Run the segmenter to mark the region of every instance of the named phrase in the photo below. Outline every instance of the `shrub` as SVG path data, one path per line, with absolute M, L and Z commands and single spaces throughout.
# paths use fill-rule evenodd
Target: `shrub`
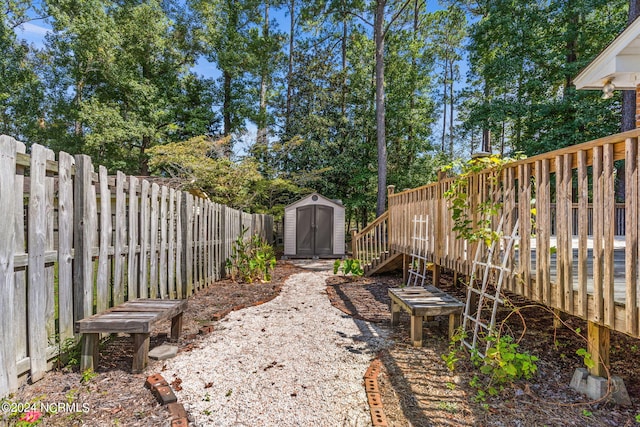
M 244 228 L 241 233 L 233 244 L 231 258 L 226 259 L 226 267 L 233 281 L 252 283 L 257 280 L 261 282 L 267 282 L 271 281 L 271 274 L 276 264 L 276 259 L 273 247 L 266 242 L 263 238 L 256 234 L 247 241 L 245 241 L 245 235 L 248 229 Z

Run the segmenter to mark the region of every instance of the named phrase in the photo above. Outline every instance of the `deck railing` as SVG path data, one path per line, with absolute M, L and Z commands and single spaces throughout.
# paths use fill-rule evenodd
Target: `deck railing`
M 389 212 L 387 211 L 358 233 L 352 233 L 352 250 L 353 258 L 360 260 L 365 267 L 371 265 L 382 257 L 389 253 L 389 240 L 388 236 L 389 230 Z
M 491 220 L 495 225 L 504 215 L 505 233 L 510 233 L 518 217 L 520 241 L 513 254 L 515 277 L 506 284 L 507 290 L 615 330 L 639 337 L 638 292 L 639 178 L 638 168 L 640 160 L 638 143 L 639 129 L 539 155 L 505 165 L 497 181 L 491 179 L 488 172 L 469 176 L 466 188 L 469 213 L 473 221 L 478 220 L 475 207 L 491 198 L 501 204 L 501 209 Z M 476 246 L 457 238 L 453 230 L 453 219 L 444 193 L 450 188 L 454 178 L 442 178 L 438 182 L 418 188 L 389 195 L 390 249 L 410 254 L 413 217 L 424 214 L 429 218 L 427 232 L 429 236 L 428 256 L 435 264 L 469 275 Z M 616 203 L 616 179 L 624 181 L 624 203 Z
M 25 154 L 25 145 L 9 137 L 0 136 L 0 330 L 0 399 L 27 377 L 37 382 L 51 366 L 51 360 L 65 340 L 74 337 L 74 322 L 127 300 L 139 297 L 164 298 L 185 298 L 223 277 L 225 262 L 242 228 L 249 228 L 248 235 L 259 233 L 269 240 L 272 236 L 273 220 L 270 216 L 244 213 L 177 190 L 118 172 L 117 176 L 109 176 L 101 165 L 96 172 L 89 156 L 60 153 L 56 162 L 53 151 L 38 145 L 32 145 L 30 155 Z

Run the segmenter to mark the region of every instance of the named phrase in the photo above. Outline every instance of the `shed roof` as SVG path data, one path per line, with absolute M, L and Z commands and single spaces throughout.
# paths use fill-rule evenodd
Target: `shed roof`
M 610 81 L 614 84 L 615 88 L 624 90 L 635 89 L 640 82 L 640 17 L 633 22 L 611 43 L 583 70 L 575 77 L 574 82 L 577 89 L 602 89 L 605 84 Z
M 302 203 L 306 200 L 314 196 L 315 195 L 329 203 L 341 208 L 344 208 L 344 205 L 339 201 L 335 201 L 337 200 L 330 199 L 316 192 L 314 192 L 286 206 L 285 209 L 286 210 L 296 206 L 297 205 Z

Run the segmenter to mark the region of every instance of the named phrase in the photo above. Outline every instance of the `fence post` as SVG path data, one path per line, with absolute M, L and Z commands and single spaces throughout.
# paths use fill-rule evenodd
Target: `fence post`
M 227 207 L 224 205 L 220 205 L 220 218 L 218 230 L 218 239 L 220 247 L 220 277 L 226 277 L 227 273 L 226 268 L 226 260 L 229 255 L 228 253 L 227 255 L 226 238 L 227 233 L 226 228 L 226 213 Z
M 93 230 L 91 222 L 92 215 L 91 210 L 92 203 L 90 203 L 93 168 L 91 158 L 86 155 L 76 155 L 76 173 L 74 183 L 74 257 L 73 274 L 74 318 L 75 322 L 91 315 L 93 300 L 93 269 L 92 264 Z
M 386 247 L 389 252 L 389 255 L 391 255 L 391 243 L 392 239 L 391 237 L 393 230 L 391 206 L 391 198 L 395 192 L 395 185 L 388 185 L 387 187 L 388 195 L 387 199 L 388 207 L 387 206 L 388 214 L 387 225 L 386 229 L 386 233 L 383 237 L 386 241 Z
M 180 232 L 182 237 L 181 254 L 181 277 L 182 291 L 178 298 L 185 298 L 189 295 L 192 288 L 193 254 L 193 242 L 192 229 L 193 225 L 192 221 L 193 217 L 192 200 L 192 195 L 183 191 L 180 205 L 181 215 L 181 228 Z
M 4 396 L 8 392 L 14 392 L 18 387 L 16 363 L 15 331 L 19 328 L 15 326 L 14 310 L 15 305 L 14 266 L 15 239 L 13 222 L 16 218 L 15 199 L 12 195 L 15 191 L 16 161 L 17 141 L 3 135 L 0 139 L 0 195 L 9 195 L 0 206 L 0 216 L 6 221 L 0 229 L 0 308 L 0 320 L 3 326 L 0 332 L 0 378 L 0 396 Z
M 443 225 L 443 220 L 442 216 L 444 205 L 444 196 L 442 180 L 446 177 L 444 171 L 438 171 L 437 178 L 436 210 L 435 214 L 434 245 L 434 265 L 432 282 L 434 286 L 438 286 L 440 281 L 441 269 L 440 262 L 442 255 L 442 248 L 443 246 L 440 241 L 445 234 L 442 229 Z

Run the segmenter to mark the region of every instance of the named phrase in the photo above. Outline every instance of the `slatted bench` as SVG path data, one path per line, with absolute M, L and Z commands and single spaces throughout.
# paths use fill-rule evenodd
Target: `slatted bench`
M 390 306 L 391 314 L 391 324 L 396 325 L 399 320 L 401 309 L 410 314 L 411 318 L 411 324 L 410 333 L 412 342 L 415 347 L 422 347 L 423 322 L 426 317 L 445 315 L 449 315 L 449 338 L 451 339 L 459 322 L 460 316 L 465 304 L 446 293 L 433 286 L 409 286 L 402 288 L 392 288 L 388 289 L 388 294 L 391 300 Z
M 82 345 L 80 365 L 80 370 L 93 369 L 97 364 L 99 352 L 98 347 L 100 333 L 128 333 L 132 335 L 134 351 L 132 370 L 135 374 L 140 372 L 147 366 L 150 337 L 150 333 L 155 323 L 166 320 L 171 319 L 171 340 L 177 340 L 181 332 L 183 311 L 186 307 L 187 300 L 136 299 L 121 304 L 103 312 L 76 322 L 76 331 L 82 334 Z

